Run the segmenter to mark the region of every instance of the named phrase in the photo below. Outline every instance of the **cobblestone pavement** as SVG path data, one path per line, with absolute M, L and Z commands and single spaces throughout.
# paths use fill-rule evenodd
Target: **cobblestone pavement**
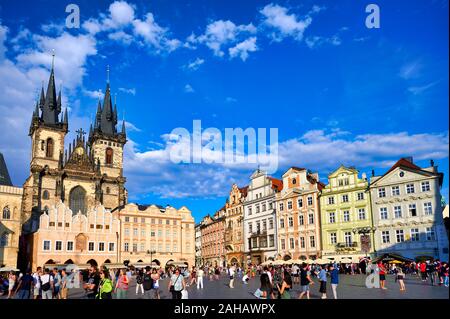
M 366 275 L 340 275 L 340 283 L 337 290 L 339 299 L 449 299 L 449 289 L 444 286 L 431 286 L 429 282 L 423 282 L 415 276 L 408 275 L 405 280 L 406 292 L 399 291 L 399 285 L 395 281 L 393 276 L 387 276 L 386 284 L 387 290 L 366 288 L 365 283 Z M 243 284 L 239 278 L 235 280 L 234 289 L 228 287 L 229 279 L 224 275 L 218 280 L 211 281 L 204 277 L 204 288 L 198 290 L 195 285 L 188 287 L 189 299 L 255 299 L 253 294 L 259 286 L 259 277 L 257 276 L 250 280 L 249 284 Z M 167 289 L 168 279 L 160 280 L 160 294 L 162 299 L 170 299 L 171 295 Z M 135 290 L 135 278 L 133 277 L 131 281 L 130 288 L 128 292 L 128 299 L 143 299 L 142 295 L 136 295 Z M 316 299 L 320 298 L 318 279 L 314 278 L 315 284 L 310 288 L 311 295 L 311 299 Z M 69 294 L 69 298 L 74 299 L 85 298 L 83 289 L 73 289 Z M 291 291 L 292 298 L 297 298 L 300 292 L 300 286 L 296 283 Z M 332 292 L 328 285 L 327 290 L 327 298 L 332 298 Z

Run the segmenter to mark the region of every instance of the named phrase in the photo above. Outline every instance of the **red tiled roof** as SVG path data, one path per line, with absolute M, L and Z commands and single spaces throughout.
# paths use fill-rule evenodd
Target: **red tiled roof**
M 244 197 L 246 197 L 248 192 L 248 186 L 244 186 L 246 187 L 239 188 L 240 191 Z
M 386 175 L 398 167 L 404 167 L 417 170 L 421 170 L 422 169 L 418 166 L 414 164 L 405 158 L 402 158 L 396 162 L 383 176 Z
M 268 178 L 271 180 L 272 184 L 272 188 L 278 190 L 276 191 L 281 191 L 283 188 L 283 182 L 281 180 L 271 177 Z

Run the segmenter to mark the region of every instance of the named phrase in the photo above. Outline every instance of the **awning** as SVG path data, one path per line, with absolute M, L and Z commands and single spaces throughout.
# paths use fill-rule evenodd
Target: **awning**
M 188 263 L 187 262 L 177 261 L 170 261 L 166 264 L 168 265 L 172 265 L 178 267 L 188 267 Z
M 101 266 L 108 268 L 106 269 L 115 269 L 128 268 L 122 263 L 105 263 Z
M 391 253 L 386 253 L 374 259 L 373 263 L 378 263 L 379 261 L 388 262 L 392 261 L 409 262 L 413 262 L 414 260 L 403 256 Z
M 141 262 L 137 262 L 130 265 L 136 268 L 146 268 L 148 266 L 152 268 L 161 268 L 159 267 L 161 266 L 156 263 L 149 263 Z
M 14 267 L 7 266 L 5 267 L 0 268 L 0 272 L 8 272 L 13 271 L 15 272 L 20 271 L 20 270 Z

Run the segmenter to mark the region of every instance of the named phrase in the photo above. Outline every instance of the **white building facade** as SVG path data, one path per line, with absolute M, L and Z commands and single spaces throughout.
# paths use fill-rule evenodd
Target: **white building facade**
M 275 194 L 281 190 L 283 186 L 282 181 L 268 176 L 267 174 L 258 169 L 251 176 L 246 199 L 244 202 L 244 247 L 247 257 L 247 263 L 259 264 L 269 259 L 276 259 L 277 251 L 277 238 L 275 204 Z
M 448 240 L 443 221 L 443 208 L 441 204 L 441 195 L 440 190 L 444 175 L 438 171 L 432 160 L 429 168 L 421 168 L 413 163 L 412 158 L 402 158 L 395 164 L 383 176 L 372 176 L 370 186 L 372 205 L 373 221 L 375 229 L 375 249 L 377 256 L 386 253 L 395 253 L 411 259 L 421 256 L 429 256 L 448 262 Z

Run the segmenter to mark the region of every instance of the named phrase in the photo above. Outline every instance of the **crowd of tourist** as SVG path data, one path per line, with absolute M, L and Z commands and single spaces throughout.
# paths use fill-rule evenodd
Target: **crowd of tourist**
M 310 298 L 310 289 L 317 282 L 317 289 L 321 299 L 327 299 L 327 288 L 330 287 L 334 299 L 338 298 L 339 276 L 346 275 L 364 274 L 368 276 L 374 273 L 378 276 L 380 289 L 387 289 L 385 283 L 387 275 L 393 275 L 401 291 L 406 291 L 405 280 L 406 275 L 419 277 L 424 282 L 429 281 L 429 285 L 440 285 L 449 286 L 448 263 L 441 263 L 439 260 L 407 263 L 383 261 L 375 262 L 365 259 L 358 263 L 342 263 L 330 262 L 326 264 L 299 264 L 269 265 L 265 266 L 251 264 L 246 267 L 240 267 L 236 265 L 230 265 L 226 267 L 215 266 L 189 267 L 181 267 L 170 266 L 165 269 L 146 267 L 142 269 L 136 269 L 126 268 L 113 270 L 102 267 L 91 266 L 88 270 L 75 273 L 68 272 L 64 269 L 60 270 L 38 267 L 33 274 L 29 271 L 23 274 L 12 271 L 1 278 L 0 289 L 7 298 L 30 299 L 67 299 L 69 290 L 76 286 L 75 281 L 80 283 L 78 287 L 83 289 L 85 298 L 92 299 L 126 299 L 129 295 L 130 282 L 134 281 L 135 287 L 134 295 L 149 299 L 161 299 L 160 287 L 162 280 L 167 279 L 167 289 L 170 293 L 172 299 L 187 299 L 189 289 L 204 289 L 204 278 L 210 281 L 222 280 L 225 275 L 229 280 L 228 285 L 230 289 L 235 289 L 235 280 L 240 280 L 244 286 L 259 277 L 259 289 L 255 290 L 254 297 L 262 299 L 288 299 L 292 297 L 291 291 L 297 285 L 300 291 L 298 298 Z

